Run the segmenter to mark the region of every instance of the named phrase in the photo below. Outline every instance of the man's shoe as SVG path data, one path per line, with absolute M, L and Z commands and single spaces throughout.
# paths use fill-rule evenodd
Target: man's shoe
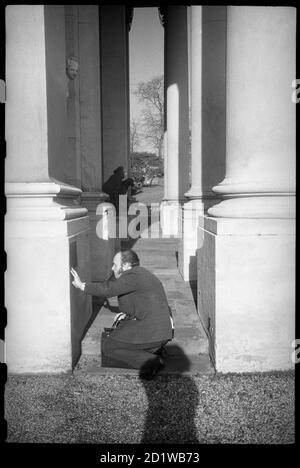
M 142 367 L 140 371 L 140 378 L 143 380 L 150 380 L 154 379 L 158 372 L 162 370 L 165 366 L 165 361 L 161 357 L 157 357 Z
M 155 354 L 160 357 L 164 360 L 165 360 L 167 355 L 166 348 L 163 346 L 162 346 L 153 354 Z

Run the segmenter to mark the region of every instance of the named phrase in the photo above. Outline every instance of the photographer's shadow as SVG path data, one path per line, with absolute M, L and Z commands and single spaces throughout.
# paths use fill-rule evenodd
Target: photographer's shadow
M 144 432 L 141 443 L 146 444 L 195 444 L 199 443 L 197 436 L 197 430 L 195 424 L 195 417 L 198 400 L 198 390 L 191 376 L 183 373 L 189 370 L 190 366 L 190 361 L 179 346 L 170 344 L 166 348 L 167 352 L 166 365 L 165 369 L 157 375 L 155 379 L 151 381 L 142 381 L 148 398 L 148 410 L 145 422 Z

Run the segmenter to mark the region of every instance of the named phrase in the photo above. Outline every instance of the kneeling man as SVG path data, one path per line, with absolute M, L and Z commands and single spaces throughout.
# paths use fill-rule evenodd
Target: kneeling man
M 140 377 L 146 379 L 152 379 L 164 366 L 164 359 L 159 354 L 159 349 L 173 338 L 172 321 L 165 291 L 159 279 L 149 271 L 139 265 L 139 258 L 133 250 L 125 250 L 117 253 L 114 258 L 112 270 L 116 279 L 95 283 L 82 283 L 75 269 L 70 269 L 74 279 L 72 284 L 77 288 L 81 289 L 84 293 L 107 298 L 117 296 L 120 310 L 126 317 L 106 339 L 103 345 L 103 353 L 107 356 L 125 363 L 133 368 L 140 369 Z

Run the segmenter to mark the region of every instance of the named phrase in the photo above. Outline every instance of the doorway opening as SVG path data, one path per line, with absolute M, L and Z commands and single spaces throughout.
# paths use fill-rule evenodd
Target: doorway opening
M 134 196 L 137 201 L 148 205 L 161 202 L 164 195 L 164 62 L 164 30 L 159 18 L 158 8 L 152 7 L 142 8 L 134 8 L 133 20 L 129 36 L 129 65 L 130 87 L 130 159 L 131 177 L 135 180 Z

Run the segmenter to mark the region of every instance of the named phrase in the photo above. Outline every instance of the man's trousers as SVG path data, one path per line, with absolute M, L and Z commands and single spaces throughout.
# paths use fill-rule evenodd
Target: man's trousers
M 138 344 L 126 343 L 115 340 L 109 336 L 103 336 L 102 349 L 103 354 L 108 357 L 124 363 L 128 366 L 135 369 L 140 369 L 146 364 L 147 364 L 155 358 L 156 358 L 156 354 L 162 346 L 165 346 L 168 340 L 150 343 Z

